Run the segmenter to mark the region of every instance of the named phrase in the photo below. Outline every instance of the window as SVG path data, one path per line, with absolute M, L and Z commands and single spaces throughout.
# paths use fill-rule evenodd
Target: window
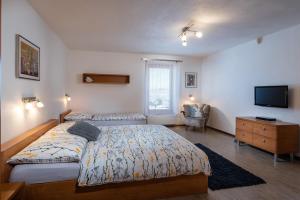
M 162 62 L 154 61 L 148 61 L 146 64 L 146 112 L 150 115 L 162 115 L 177 114 L 176 109 L 177 99 L 179 87 L 176 88 L 177 76 L 177 64 L 174 62 L 170 62 L 160 61 Z

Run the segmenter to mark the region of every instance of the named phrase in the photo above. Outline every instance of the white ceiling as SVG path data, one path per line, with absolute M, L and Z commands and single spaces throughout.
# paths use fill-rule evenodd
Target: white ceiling
M 149 53 L 181 55 L 200 56 L 231 47 L 244 42 L 254 39 L 259 36 L 265 35 L 300 23 L 300 0 L 29 0 L 32 5 L 51 27 L 63 40 L 68 47 L 72 49 L 99 51 L 124 52 Z M 203 39 L 189 38 L 187 47 L 183 47 L 178 37 L 182 28 L 190 23 L 195 23 L 194 29 L 201 30 L 204 34 Z

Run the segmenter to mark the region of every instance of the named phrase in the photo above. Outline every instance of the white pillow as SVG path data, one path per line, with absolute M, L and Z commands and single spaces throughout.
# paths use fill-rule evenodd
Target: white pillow
M 64 123 L 52 129 L 46 133 L 38 139 L 25 148 L 20 152 L 12 157 L 7 161 L 10 164 L 23 164 L 28 163 L 32 164 L 34 163 L 38 164 L 43 163 L 58 163 L 75 162 L 79 162 L 85 149 L 87 143 L 87 139 L 74 135 L 70 134 L 65 130 L 70 126 L 75 123 Z

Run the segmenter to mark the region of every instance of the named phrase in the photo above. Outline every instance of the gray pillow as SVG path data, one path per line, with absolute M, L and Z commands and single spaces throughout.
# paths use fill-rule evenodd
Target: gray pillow
M 100 130 L 96 127 L 86 122 L 80 121 L 77 122 L 67 130 L 70 134 L 77 135 L 85 138 L 89 141 L 96 141 L 100 133 Z

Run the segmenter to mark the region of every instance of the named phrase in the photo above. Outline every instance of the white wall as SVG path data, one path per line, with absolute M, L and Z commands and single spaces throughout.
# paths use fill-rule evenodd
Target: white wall
M 57 118 L 59 113 L 64 110 L 64 106 L 63 97 L 65 93 L 64 79 L 65 75 L 66 56 L 67 50 L 62 42 L 54 32 L 53 33 L 26 0 L 3 0 L 2 5 L 2 74 L 1 80 L 2 82 L 1 113 L 1 144 L 23 132 L 51 118 Z M 15 77 L 15 34 L 19 34 L 26 38 L 40 47 L 41 51 L 40 57 L 41 81 L 37 81 L 21 79 Z M 42 109 L 38 109 L 30 111 L 25 111 L 21 99 L 23 96 L 37 96 L 46 106 Z
M 122 112 L 131 111 L 144 112 L 144 89 L 145 63 L 140 59 L 144 57 L 151 58 L 178 59 L 184 60 L 181 66 L 181 103 L 188 99 L 188 95 L 193 94 L 199 101 L 200 97 L 199 89 L 187 89 L 184 85 L 184 72 L 199 72 L 201 63 L 199 59 L 184 57 L 139 54 L 119 53 L 102 52 L 80 51 L 73 50 L 69 52 L 67 78 L 67 92 L 73 98 L 69 106 L 75 111 L 104 112 Z M 82 73 L 93 73 L 116 74 L 130 74 L 130 84 L 126 85 L 85 84 L 82 83 Z M 165 117 L 152 118 L 151 122 L 156 123 L 171 124 L 180 123 L 177 117 Z
M 210 120 L 209 125 L 218 129 L 234 134 L 236 116 L 264 116 L 275 117 L 281 120 L 300 124 L 300 25 L 295 27 L 275 33 L 271 35 L 264 37 L 262 44 L 258 45 L 255 40 L 224 51 L 208 57 L 204 60 L 201 69 L 201 96 L 203 101 L 212 104 L 213 108 Z M 288 109 L 280 108 L 271 108 L 254 106 L 254 86 L 260 85 L 288 85 L 290 89 L 290 100 Z

